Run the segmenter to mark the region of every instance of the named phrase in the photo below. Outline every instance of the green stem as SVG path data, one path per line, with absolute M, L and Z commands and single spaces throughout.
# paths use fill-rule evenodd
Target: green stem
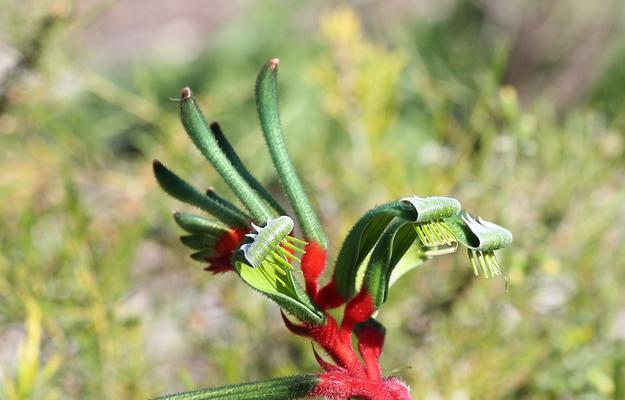
M 276 211 L 278 215 L 287 215 L 286 211 L 281 206 L 268 191 L 249 171 L 238 156 L 234 149 L 223 133 L 218 123 L 214 122 L 210 126 L 211 131 L 213 132 L 220 147 L 230 161 L 239 173 L 258 194 Z
M 302 185 L 289 158 L 283 138 L 279 112 L 279 103 L 277 83 L 277 75 L 278 59 L 272 59 L 267 62 L 260 71 L 256 84 L 255 90 L 257 109 L 263 133 L 282 185 L 293 208 L 307 240 L 317 242 L 322 248 L 327 248 L 327 239 L 320 225 L 316 215 L 309 202 Z
M 183 88 L 181 95 L 180 104 L 181 120 L 188 134 L 196 146 L 204 156 L 214 167 L 249 211 L 256 222 L 263 225 L 270 219 L 271 214 L 256 193 L 230 162 L 221 149 L 205 120 L 195 101 L 192 93 L 189 88 Z
M 314 375 L 301 375 L 288 377 L 270 379 L 265 381 L 255 382 L 224 386 L 215 388 L 201 389 L 188 392 L 161 396 L 152 400 L 209 400 L 213 399 L 232 400 L 288 400 L 306 397 L 309 392 L 319 383 L 319 378 Z

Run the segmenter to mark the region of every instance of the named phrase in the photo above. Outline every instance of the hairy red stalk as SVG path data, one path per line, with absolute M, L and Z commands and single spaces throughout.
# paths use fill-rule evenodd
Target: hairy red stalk
M 351 372 L 360 376 L 364 376 L 365 372 L 363 367 L 350 342 L 344 342 L 340 336 L 338 326 L 335 319 L 331 316 L 326 314 L 326 322 L 322 325 L 315 325 L 304 323 L 301 325 L 296 324 L 291 321 L 282 313 L 282 317 L 286 327 L 294 334 L 307 337 L 311 339 L 322 347 L 339 367 L 349 370 Z
M 369 293 L 364 288 L 345 306 L 344 317 L 341 324 L 340 334 L 344 341 L 349 340 L 353 329 L 356 324 L 364 322 L 369 319 L 375 310 L 373 299 Z
M 364 362 L 367 375 L 370 379 L 382 380 L 382 375 L 379 360 L 383 347 L 385 335 L 384 331 L 373 325 L 363 325 L 356 333 L 358 340 L 358 348 Z
M 390 377 L 386 379 L 374 380 L 368 378 L 354 377 L 344 370 L 338 371 L 326 372 L 319 375 L 321 382 L 308 394 L 311 396 L 317 396 L 332 400 L 342 400 L 356 397 L 365 400 L 410 400 L 409 389 L 401 380 L 395 377 Z
M 321 309 L 325 311 L 325 310 L 334 308 L 338 307 L 346 302 L 346 300 L 342 298 L 335 285 L 334 281 L 331 281 L 318 292 L 316 305 Z

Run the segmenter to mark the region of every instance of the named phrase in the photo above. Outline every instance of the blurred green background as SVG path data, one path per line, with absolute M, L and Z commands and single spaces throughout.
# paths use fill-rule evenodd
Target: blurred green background
M 625 189 L 625 4 L 620 0 L 436 0 L 321 2 L 289 1 L 0 0 L 0 399 L 139 399 L 169 392 L 317 370 L 308 341 L 287 335 L 275 306 L 249 290 L 234 275 L 210 276 L 179 242 L 171 211 L 189 209 L 160 192 L 151 173 L 151 159 L 158 158 L 200 187 L 226 188 L 191 144 L 178 123 L 175 99 L 184 85 L 192 86 L 209 119 L 219 121 L 249 166 L 277 194 L 279 186 L 263 145 L 253 100 L 253 85 L 258 69 L 267 58 L 280 57 L 281 101 L 287 144 L 330 237 L 331 260 L 349 227 L 364 211 L 379 203 L 408 195 L 451 195 L 480 215 L 508 227 L 516 235 L 514 245 L 499 255 L 510 286 L 507 293 L 502 280 L 473 278 L 464 254 L 440 257 L 412 272 L 396 285 L 379 317 L 389 331 L 382 361 L 385 372 L 400 375 L 412 386 L 414 399 L 625 399 Z

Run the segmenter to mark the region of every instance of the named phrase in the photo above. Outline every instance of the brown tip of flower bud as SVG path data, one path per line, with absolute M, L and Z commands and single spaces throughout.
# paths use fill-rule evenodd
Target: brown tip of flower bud
M 273 70 L 277 69 L 278 66 L 280 61 L 279 60 L 278 58 L 274 58 L 267 61 L 267 65 L 269 68 L 269 69 Z
M 192 94 L 192 92 L 190 88 L 188 87 L 182 88 L 180 100 L 185 100 L 191 98 Z
M 206 189 L 206 193 L 207 195 L 211 195 L 211 194 L 215 193 L 215 191 L 214 187 L 211 186 Z

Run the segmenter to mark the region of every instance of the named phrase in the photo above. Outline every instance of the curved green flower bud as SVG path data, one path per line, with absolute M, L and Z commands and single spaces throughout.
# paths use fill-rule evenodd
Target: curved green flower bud
M 386 228 L 393 218 L 397 217 L 407 221 L 416 221 L 418 216 L 412 203 L 399 200 L 380 205 L 368 211 L 356 223 L 349 232 L 343 243 L 338 255 L 334 272 L 333 281 L 342 298 L 347 301 L 353 296 L 357 289 L 357 277 L 359 268 Z
M 228 228 L 224 225 L 215 221 L 212 221 L 194 214 L 182 212 L 175 212 L 173 215 L 175 221 L 184 231 L 191 233 L 204 233 L 213 235 L 218 237 L 227 232 Z
M 455 240 L 453 236 L 444 226 L 444 219 L 458 213 L 461 208 L 460 204 L 456 199 L 445 197 L 423 197 L 411 196 L 373 208 L 366 213 L 352 228 L 344 242 L 337 259 L 334 277 L 334 282 L 341 296 L 346 300 L 352 297 L 356 291 L 358 270 L 365 259 L 393 218 L 397 217 L 406 222 L 413 223 L 419 239 L 428 247 L 437 247 L 443 245 L 452 245 Z
M 285 215 L 286 211 L 282 207 L 273 197 L 269 192 L 250 172 L 245 166 L 224 134 L 220 126 L 217 122 L 210 123 L 210 128 L 214 135 L 220 147 L 226 156 L 239 173 L 258 194 L 280 215 Z
M 307 243 L 289 235 L 294 225 L 292 219 L 287 216 L 283 216 L 268 221 L 264 227 L 253 226 L 255 232 L 246 235 L 245 243 L 240 246 L 235 252 L 233 258 L 235 269 L 240 276 L 248 285 L 264 294 L 276 302 L 281 307 L 301 320 L 320 325 L 324 319 L 323 314 L 317 310 L 303 290 L 294 279 L 292 273 L 292 262 L 299 262 L 299 258 L 304 252 L 303 247 Z
M 256 191 L 254 191 L 250 185 L 224 153 L 210 129 L 196 103 L 190 88 L 187 87 L 182 90 L 180 101 L 180 115 L 183 126 L 195 145 L 201 153 L 213 166 L 249 211 L 254 219 L 258 222 L 263 223 L 271 216 L 271 212 L 265 205 Z

